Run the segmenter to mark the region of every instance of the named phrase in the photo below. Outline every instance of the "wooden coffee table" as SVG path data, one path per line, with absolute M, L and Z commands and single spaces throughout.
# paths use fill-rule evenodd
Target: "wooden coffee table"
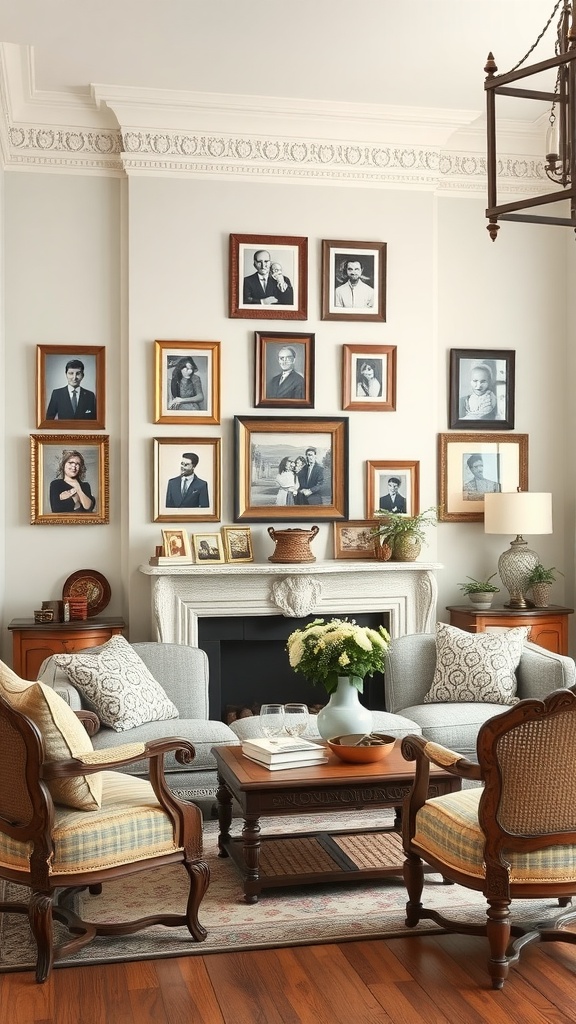
M 263 888 L 327 882 L 376 880 L 402 873 L 401 806 L 412 786 L 414 763 L 403 760 L 398 739 L 391 754 L 382 761 L 367 765 L 343 763 L 327 750 L 329 763 L 295 769 L 272 772 L 243 757 L 240 746 L 213 747 L 217 763 L 219 783 L 217 798 L 219 826 L 219 856 L 233 858 L 241 874 L 246 902 L 254 904 Z M 359 829 L 350 828 L 302 833 L 260 836 L 260 818 L 309 814 L 316 812 L 361 810 L 369 808 L 396 808 L 394 824 L 389 828 Z M 431 765 L 429 796 L 439 796 L 460 790 L 460 779 Z M 241 837 L 232 837 L 230 833 L 233 798 L 240 804 L 244 821 Z

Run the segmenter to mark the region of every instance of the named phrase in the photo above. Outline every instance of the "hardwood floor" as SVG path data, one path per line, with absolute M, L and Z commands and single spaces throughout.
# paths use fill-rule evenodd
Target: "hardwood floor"
M 486 941 L 475 937 L 443 935 L 277 949 L 78 968 L 57 968 L 44 985 L 37 985 L 31 973 L 0 976 L 0 1021 L 10 1024 L 385 1024 L 457 1024 L 571 1024 L 576 1021 L 576 947 L 553 943 L 526 948 L 501 992 L 491 991 L 486 970 Z

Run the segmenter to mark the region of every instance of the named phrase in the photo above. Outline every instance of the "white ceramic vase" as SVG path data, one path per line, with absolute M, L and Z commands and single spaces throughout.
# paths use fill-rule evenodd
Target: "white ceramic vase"
M 331 739 L 340 735 L 360 733 L 370 733 L 372 729 L 372 713 L 359 702 L 359 691 L 347 675 L 338 678 L 337 688 L 330 696 L 328 703 L 317 715 L 317 724 L 320 735 L 323 739 Z

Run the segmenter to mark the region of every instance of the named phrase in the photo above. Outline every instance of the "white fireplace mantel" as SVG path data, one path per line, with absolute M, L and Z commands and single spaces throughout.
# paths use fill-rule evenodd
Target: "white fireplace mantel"
M 437 585 L 434 572 L 442 567 L 437 563 L 327 560 L 323 562 L 296 564 L 253 563 L 238 565 L 140 565 L 140 572 L 151 577 L 152 589 L 151 599 L 157 641 L 198 645 L 198 618 L 221 616 L 272 616 L 303 617 L 312 613 L 325 618 L 333 615 L 377 612 L 389 614 L 389 631 L 392 637 L 411 633 L 432 631 L 436 615 Z

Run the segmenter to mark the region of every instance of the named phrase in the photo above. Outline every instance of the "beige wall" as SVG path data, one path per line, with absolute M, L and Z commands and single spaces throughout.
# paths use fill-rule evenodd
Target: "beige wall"
M 255 329 L 283 330 L 284 322 L 227 318 L 228 233 L 301 234 L 309 238 L 309 317 L 293 327 L 316 335 L 316 408 L 301 415 L 341 416 L 341 355 L 343 343 L 390 344 L 398 346 L 398 392 L 396 413 L 350 413 L 350 518 L 365 518 L 365 460 L 419 460 L 421 509 L 437 502 L 437 434 L 447 430 L 448 352 L 453 347 L 516 349 L 516 430 L 530 434 L 530 489 L 553 491 L 555 534 L 530 540 L 547 565 L 554 564 L 567 573 L 554 590 L 555 601 L 572 600 L 574 459 L 566 438 L 569 422 L 567 286 L 563 263 L 572 233 L 541 226 L 503 224 L 498 241 L 491 244 L 484 226 L 484 198 L 435 197 L 431 191 L 246 180 L 136 175 L 124 182 L 116 178 L 6 172 L 6 381 L 5 624 L 14 616 L 29 616 L 40 600 L 59 597 L 64 579 L 78 568 L 97 568 L 111 581 L 112 600 L 107 613 L 125 615 L 133 641 L 151 637 L 149 580 L 137 571 L 160 542 L 161 525 L 152 521 L 153 437 L 222 437 L 222 523 L 233 522 L 233 416 L 269 413 L 253 409 Z M 35 432 L 34 374 L 37 343 L 106 344 L 107 358 L 107 433 L 110 437 L 111 520 L 109 526 L 29 526 L 29 434 Z M 222 425 L 184 428 L 153 424 L 153 340 L 157 339 L 220 340 L 222 348 Z M 323 322 L 320 318 L 320 254 L 322 238 L 385 240 L 388 246 L 388 314 L 386 324 Z M 445 618 L 444 606 L 460 599 L 456 584 L 469 575 L 490 574 L 510 538 L 484 537 L 482 524 L 442 524 L 431 533 L 422 557 L 440 562 L 438 617 Z M 252 525 L 257 560 L 266 560 L 273 547 L 263 524 Z M 324 523 L 313 547 L 318 559 L 332 557 L 332 526 Z M 2 630 L 2 656 L 10 662 L 8 633 Z

